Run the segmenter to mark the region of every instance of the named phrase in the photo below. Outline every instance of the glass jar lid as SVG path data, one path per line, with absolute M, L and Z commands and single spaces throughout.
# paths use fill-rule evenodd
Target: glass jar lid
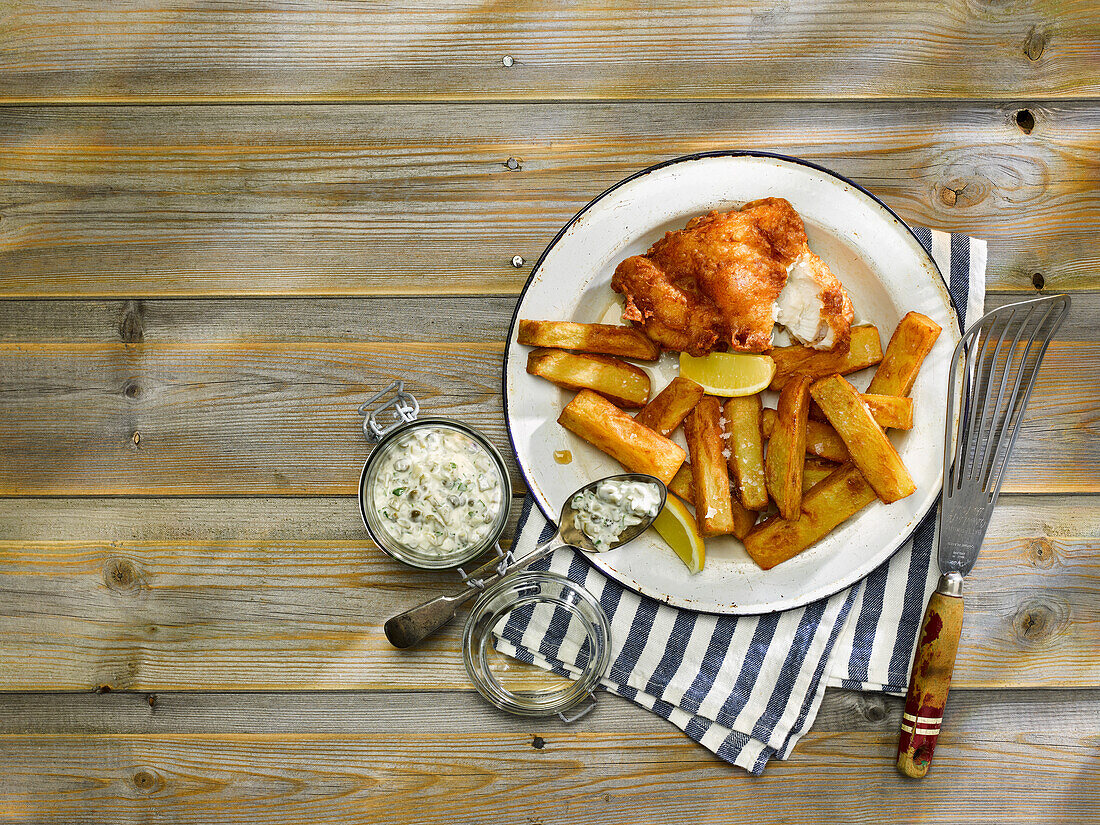
M 597 600 L 583 587 L 558 574 L 539 571 L 524 571 L 507 576 L 485 590 L 476 602 L 466 622 L 463 637 L 463 655 L 467 672 L 479 694 L 498 708 L 523 716 L 540 716 L 563 712 L 590 697 L 611 662 L 609 623 Z M 531 638 L 535 653 L 524 643 Z
M 478 431 L 462 423 L 444 418 L 430 417 L 399 425 L 385 434 L 372 451 L 363 468 L 359 488 L 360 512 L 371 539 L 388 555 L 408 565 L 424 569 L 445 569 L 458 567 L 494 546 L 506 527 L 512 492 L 508 469 L 496 447 Z

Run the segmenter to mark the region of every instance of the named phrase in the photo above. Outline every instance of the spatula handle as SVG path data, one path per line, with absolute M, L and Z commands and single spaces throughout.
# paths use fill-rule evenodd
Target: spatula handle
M 923 620 L 902 719 L 897 761 L 898 772 L 913 778 L 922 778 L 927 774 L 937 741 L 948 694 L 959 641 L 963 614 L 961 591 L 962 577 L 957 573 L 943 575 L 931 597 Z

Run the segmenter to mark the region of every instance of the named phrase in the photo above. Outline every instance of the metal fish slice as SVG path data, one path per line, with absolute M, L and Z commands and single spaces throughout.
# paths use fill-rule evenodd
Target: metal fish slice
M 936 743 L 952 675 L 962 621 L 962 583 L 977 559 L 1036 377 L 1049 344 L 1068 313 L 1070 297 L 1058 295 L 1003 306 L 985 315 L 964 334 L 953 354 L 946 428 L 944 478 L 939 515 L 938 562 L 942 575 L 924 616 L 901 725 L 897 766 L 902 774 L 919 779 L 927 773 Z M 961 380 L 961 398 L 956 425 L 955 396 Z

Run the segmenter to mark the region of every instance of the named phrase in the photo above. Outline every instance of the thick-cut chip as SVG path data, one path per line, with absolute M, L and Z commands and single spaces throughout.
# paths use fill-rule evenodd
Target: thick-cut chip
M 559 386 L 572 390 L 589 389 L 599 393 L 618 406 L 627 407 L 643 407 L 649 398 L 650 382 L 648 374 L 636 366 L 608 356 L 573 353 L 558 349 L 543 349 L 534 350 L 528 354 L 527 372 L 550 381 Z
M 686 458 L 686 453 L 679 445 L 635 422 L 633 418 L 596 393 L 589 390 L 581 390 L 563 410 L 557 419 L 560 424 L 614 458 L 629 471 L 650 474 L 668 485 Z
M 691 461 L 695 500 L 696 520 L 704 537 L 734 533 L 735 525 L 732 509 L 732 500 L 726 463 L 723 453 L 722 431 L 720 423 L 721 405 L 718 399 L 712 396 L 704 396 L 684 421 L 684 429 Z
M 769 502 L 765 479 L 763 435 L 761 425 L 761 396 L 755 395 L 729 398 L 723 407 L 723 414 L 726 420 L 727 443 L 729 452 L 728 464 L 731 475 L 735 481 L 741 504 L 749 510 L 764 510 Z
M 842 462 L 849 460 L 848 450 L 843 441 L 832 426 L 825 422 L 821 421 L 808 420 L 806 430 L 806 453 L 831 461 Z M 771 438 L 776 426 L 777 417 L 776 410 L 769 408 L 764 408 L 762 418 L 762 430 L 765 438 Z
M 519 321 L 518 344 L 541 347 L 549 347 L 652 361 L 660 357 L 661 347 L 635 328 L 615 325 L 558 321 L 524 320 Z
M 884 428 L 892 428 L 906 430 L 911 429 L 913 425 L 913 410 L 914 406 L 912 398 L 886 395 L 861 393 L 860 397 L 870 410 L 877 423 Z M 812 402 L 810 408 L 810 419 L 825 420 L 824 415 L 816 403 Z
M 680 498 L 694 506 L 694 484 L 692 476 L 692 465 L 686 461 L 667 486 L 670 491 Z M 734 496 L 731 503 L 731 510 L 733 518 L 733 535 L 742 540 L 755 524 L 758 516 L 757 512 L 744 508 Z
M 784 518 L 794 518 L 798 515 L 802 494 L 802 475 L 806 452 L 806 435 L 809 398 L 808 391 L 811 381 L 810 377 L 799 375 L 786 385 L 780 395 L 777 405 L 777 417 L 765 460 L 765 471 L 767 490 Z
M 834 374 L 848 374 L 880 362 L 883 357 L 878 329 L 872 325 L 852 327 L 850 346 L 847 352 L 820 350 L 801 345 L 774 348 L 768 353 L 776 363 L 776 373 L 770 385 L 771 390 L 781 390 L 795 373 L 818 377 Z
M 732 534 L 737 538 L 743 540 L 749 533 L 755 525 L 759 516 L 759 512 L 745 508 L 734 494 L 731 501 L 731 510 L 734 524 Z
M 807 433 L 806 448 L 808 454 L 834 462 L 841 463 L 850 460 L 848 448 L 834 428 L 825 422 L 809 421 L 807 425 Z
M 838 374 L 816 381 L 809 391 L 847 447 L 853 462 L 882 501 L 888 503 L 904 498 L 913 493 L 916 487 L 901 458 L 852 385 Z
M 876 422 L 884 428 L 892 428 L 904 430 L 913 429 L 913 412 L 914 406 L 912 398 L 878 394 L 863 393 L 859 396 L 871 413 Z
M 672 479 L 667 485 L 668 490 L 672 492 L 679 497 L 688 503 L 694 505 L 694 484 L 692 474 L 692 467 L 690 462 L 685 461 Z
M 932 348 L 943 328 L 925 315 L 910 311 L 899 323 L 893 334 L 881 363 L 875 373 L 867 392 L 874 394 L 901 396 L 909 396 L 923 361 Z
M 695 406 L 704 394 L 703 388 L 693 381 L 677 376 L 634 417 L 636 421 L 666 437 L 675 430 Z
M 803 494 L 828 476 L 837 469 L 838 465 L 832 462 L 813 457 L 808 457 L 803 468 Z
M 805 495 L 797 519 L 785 519 L 778 515 L 771 517 L 755 527 L 743 541 L 747 552 L 760 567 L 766 570 L 793 557 L 819 540 L 844 521 L 875 500 L 875 492 L 854 465 L 846 464 L 837 469 Z

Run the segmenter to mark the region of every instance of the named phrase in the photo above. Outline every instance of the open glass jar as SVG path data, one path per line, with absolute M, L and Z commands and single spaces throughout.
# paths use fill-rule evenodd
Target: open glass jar
M 373 541 L 388 555 L 408 565 L 424 569 L 455 569 L 496 545 L 507 524 L 512 489 L 506 464 L 495 446 L 478 431 L 458 421 L 440 417 L 418 418 L 419 404 L 405 391 L 401 382 L 395 382 L 359 408 L 365 416 L 364 431 L 369 440 L 377 441 L 362 470 L 359 487 L 359 505 L 364 524 Z M 374 409 L 369 406 L 396 389 L 394 399 Z
M 579 585 L 556 573 L 526 570 L 507 576 L 485 590 L 474 606 L 464 627 L 463 654 L 467 674 L 481 695 L 498 708 L 518 715 L 539 716 L 561 714 L 565 711 L 594 700 L 593 693 L 611 660 L 609 623 L 596 598 Z M 529 653 L 524 641 L 526 636 L 540 640 L 538 654 Z M 539 667 L 532 666 L 537 655 Z

